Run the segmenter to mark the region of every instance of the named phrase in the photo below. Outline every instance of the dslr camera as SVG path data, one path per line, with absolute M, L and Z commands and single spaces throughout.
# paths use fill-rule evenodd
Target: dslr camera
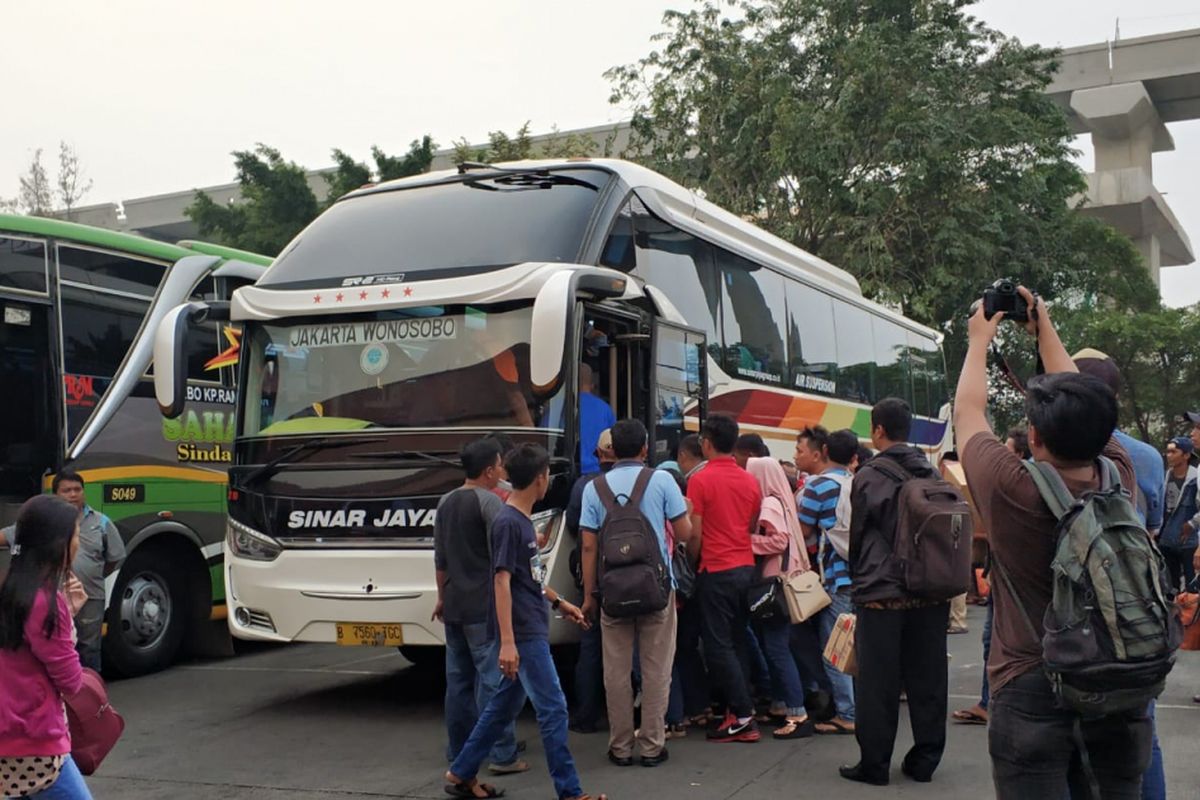
M 1005 312 L 1005 319 L 1025 324 L 1029 320 L 1027 303 L 1017 290 L 1017 284 L 1010 279 L 999 279 L 984 291 L 983 298 L 984 311 L 986 319 L 991 319 L 997 312 Z

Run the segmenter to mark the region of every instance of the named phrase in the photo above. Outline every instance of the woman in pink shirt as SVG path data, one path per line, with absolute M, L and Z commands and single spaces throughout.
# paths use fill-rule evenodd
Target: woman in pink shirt
M 764 577 L 807 571 L 810 567 L 792 491 L 781 465 L 775 459 L 763 457 L 748 459 L 746 470 L 758 481 L 763 497 L 757 532 L 751 536 L 752 549 Z M 814 727 L 805 709 L 803 684 L 790 647 L 791 623 L 787 618 L 769 620 L 757 624 L 756 630 L 763 647 L 771 678 L 774 699 L 783 705 L 784 723 L 773 732 L 776 739 L 806 738 L 813 735 Z
M 24 503 L 17 518 L 18 541 L 13 545 L 9 570 L 0 589 L 0 685 L 0 796 L 49 800 L 92 800 L 90 793 L 70 755 L 71 744 L 62 698 L 79 692 L 83 671 L 75 649 L 73 615 L 87 598 L 82 586 L 68 571 L 78 548 L 78 509 L 56 496 L 40 495 Z

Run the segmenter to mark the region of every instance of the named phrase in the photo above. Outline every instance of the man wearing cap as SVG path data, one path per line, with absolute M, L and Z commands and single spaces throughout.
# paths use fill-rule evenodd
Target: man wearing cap
M 1137 513 L 1151 536 L 1157 537 L 1163 524 L 1165 482 L 1159 475 L 1162 462 L 1156 448 L 1118 429 L 1113 432 L 1114 437 L 1130 456 L 1138 489 L 1136 504 Z M 1122 380 L 1119 369 L 1107 354 L 1091 348 L 1085 348 L 1071 357 L 1079 371 L 1093 376 L 1105 382 L 1119 399 Z M 1152 742 L 1151 763 L 1144 774 L 1141 797 L 1145 800 L 1166 800 L 1166 784 L 1162 753 L 1156 731 L 1155 704 L 1152 700 L 1148 711 L 1152 725 Z M 1200 437 L 1200 433 L 1193 433 L 1193 437 Z
M 1181 576 L 1185 590 L 1194 576 L 1192 560 L 1197 546 L 1197 530 L 1200 526 L 1200 517 L 1197 506 L 1197 469 L 1189 463 L 1195 446 L 1189 437 L 1180 436 L 1172 439 L 1166 446 L 1167 469 L 1165 474 L 1166 488 L 1166 518 L 1159 537 L 1159 546 L 1167 565 L 1172 589 L 1179 590 Z

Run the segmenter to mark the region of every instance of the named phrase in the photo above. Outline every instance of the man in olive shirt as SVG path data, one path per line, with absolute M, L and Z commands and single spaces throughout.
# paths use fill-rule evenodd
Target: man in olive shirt
M 1000 800 L 1091 796 L 1083 764 L 1088 763 L 1105 797 L 1140 797 L 1141 778 L 1150 761 L 1151 724 L 1145 711 L 1086 720 L 1056 707 L 1054 691 L 1042 668 L 1041 623 L 1053 593 L 1051 565 L 1057 545 L 1057 522 L 1019 458 L 994 436 L 987 419 L 987 351 L 1003 315 L 986 319 L 981 308 L 970 318 L 968 351 L 958 386 L 955 407 L 955 431 L 970 489 L 990 537 L 991 552 L 998 571 L 1008 579 L 993 581 L 994 625 L 988 670 L 991 687 L 989 742 L 996 796 Z M 1102 455 L 1115 462 L 1124 487 L 1133 494 L 1137 487 L 1130 458 L 1113 436 L 1117 421 L 1117 398 L 1103 381 L 1079 372 L 1062 345 L 1043 302 L 1021 286 L 1029 311 L 1028 331 L 1036 336 L 1046 373 L 1029 381 L 1025 406 L 1029 424 L 1029 445 L 1035 460 L 1052 465 L 1075 496 L 1100 485 L 1095 461 Z M 1037 633 L 1029 630 L 1021 609 L 1027 610 Z M 1088 753 L 1077 752 L 1080 732 Z

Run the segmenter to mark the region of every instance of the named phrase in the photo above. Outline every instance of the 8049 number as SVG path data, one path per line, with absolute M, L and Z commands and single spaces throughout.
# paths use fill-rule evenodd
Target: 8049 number
M 145 487 L 141 484 L 106 484 L 104 488 L 104 503 L 140 503 L 145 501 Z

